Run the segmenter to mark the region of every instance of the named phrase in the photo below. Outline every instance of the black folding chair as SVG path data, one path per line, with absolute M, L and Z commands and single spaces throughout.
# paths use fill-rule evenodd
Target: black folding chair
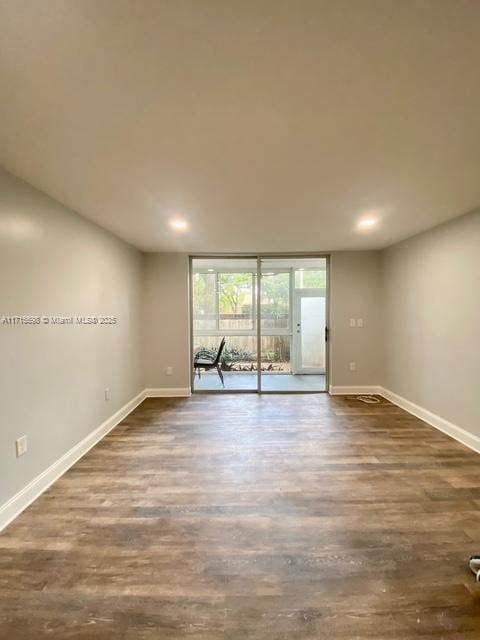
M 223 374 L 221 370 L 221 363 L 220 361 L 226 340 L 224 336 L 221 341 L 216 355 L 214 359 L 204 350 L 200 350 L 195 356 L 193 365 L 194 367 L 194 371 L 198 373 L 199 379 L 201 376 L 201 370 L 208 371 L 214 369 L 216 369 L 221 381 L 223 387 L 225 387 Z

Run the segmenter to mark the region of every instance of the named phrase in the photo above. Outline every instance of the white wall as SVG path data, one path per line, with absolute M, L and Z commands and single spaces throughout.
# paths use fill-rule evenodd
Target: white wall
M 170 388 L 190 390 L 190 369 L 189 290 L 189 259 L 187 254 L 177 253 L 163 254 L 151 253 L 144 256 L 144 262 L 143 353 L 146 383 L 147 388 L 166 389 Z M 172 375 L 167 375 L 166 371 L 167 367 L 172 367 L 173 371 Z
M 385 365 L 384 386 L 391 391 L 475 435 L 480 436 L 480 211 L 454 220 L 385 250 L 382 255 L 383 293 L 383 304 L 385 316 Z
M 24 314 L 47 315 L 77 315 L 101 314 L 117 316 L 118 324 L 111 326 L 44 326 L 0 325 L 0 470 L 0 505 L 10 498 L 143 389 L 140 353 L 140 329 L 142 258 L 140 253 L 112 235 L 4 171 L 0 171 L 0 316 Z M 15 439 L 24 434 L 28 436 L 29 450 L 23 457 L 15 458 Z M 112 400 L 105 402 L 103 390 L 109 387 Z
M 334 386 L 368 386 L 381 384 L 381 356 L 380 257 L 378 252 L 335 252 L 331 258 L 331 375 L 330 384 Z M 162 388 L 190 388 L 188 261 L 187 254 L 165 254 L 151 253 L 145 255 L 145 262 L 143 343 L 146 380 L 147 387 Z M 363 328 L 350 328 L 349 321 L 351 317 L 363 319 Z M 173 376 L 166 376 L 166 366 L 173 366 Z M 356 371 L 350 371 L 349 365 L 352 361 L 356 363 Z
M 331 257 L 330 290 L 330 351 L 331 355 L 330 372 L 330 387 L 355 386 L 375 386 L 380 384 L 382 377 L 382 330 L 380 256 L 379 252 L 373 251 L 334 252 Z M 363 320 L 363 327 L 350 327 L 350 319 Z M 354 371 L 349 370 L 351 361 L 357 366 Z

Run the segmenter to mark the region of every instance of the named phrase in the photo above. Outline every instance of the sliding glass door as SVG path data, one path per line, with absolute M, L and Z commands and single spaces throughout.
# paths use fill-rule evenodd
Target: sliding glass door
M 192 263 L 192 302 L 194 391 L 256 391 L 258 386 L 257 375 L 257 258 L 193 258 Z
M 328 306 L 328 258 L 286 256 L 277 258 L 269 257 L 204 257 L 191 259 L 192 339 L 192 379 L 194 391 L 312 392 L 325 391 L 327 387 L 327 350 L 326 346 Z
M 260 383 L 262 392 L 305 392 L 326 390 L 327 264 L 327 258 L 298 258 L 293 256 L 281 258 L 262 258 L 260 262 L 261 284 L 260 288 L 261 346 L 261 377 Z

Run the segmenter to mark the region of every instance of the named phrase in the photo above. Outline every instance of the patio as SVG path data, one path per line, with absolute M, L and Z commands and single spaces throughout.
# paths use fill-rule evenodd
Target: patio
M 262 373 L 262 391 L 318 391 L 316 392 L 326 391 L 326 375 L 317 374 L 319 375 L 312 374 L 300 375 L 272 373 Z M 255 391 L 257 388 L 257 373 L 235 372 L 223 372 L 225 384 L 224 389 L 217 373 L 202 373 L 201 378 L 195 377 L 195 389 L 199 391 L 241 391 L 250 390 Z

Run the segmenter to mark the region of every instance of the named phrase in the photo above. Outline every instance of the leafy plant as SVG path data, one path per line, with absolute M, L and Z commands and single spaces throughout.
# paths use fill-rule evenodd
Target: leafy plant
M 235 347 L 229 347 L 226 345 L 221 358 L 222 364 L 225 363 L 239 362 L 241 361 L 245 362 L 256 361 L 256 357 L 253 353 L 246 350 L 242 350 Z M 217 348 L 211 348 L 202 347 L 198 350 L 202 352 L 202 357 L 210 357 L 211 359 L 215 359 L 217 352 Z

